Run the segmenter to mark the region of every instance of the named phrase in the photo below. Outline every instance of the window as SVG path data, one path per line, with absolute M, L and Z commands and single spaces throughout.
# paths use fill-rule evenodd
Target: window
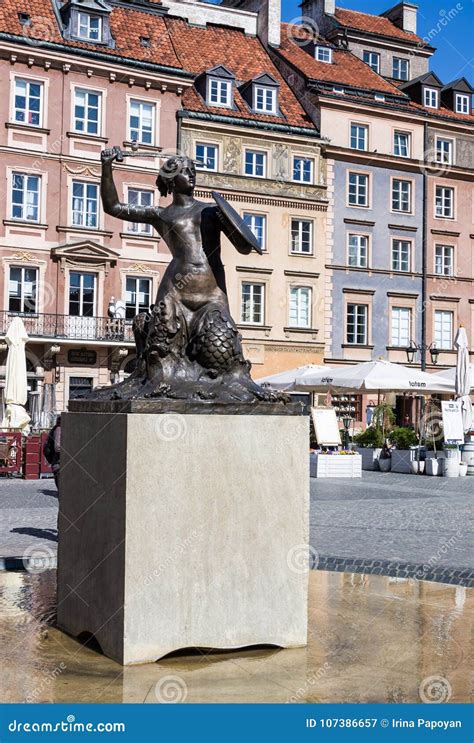
M 35 222 L 39 222 L 40 188 L 40 176 L 12 172 L 12 179 L 11 204 L 11 215 L 13 219 Z
M 368 237 L 360 235 L 351 234 L 349 235 L 348 258 L 348 265 L 353 267 L 366 268 L 368 263 Z
M 82 39 L 86 39 L 90 41 L 102 41 L 102 19 L 100 16 L 96 16 L 85 13 L 78 13 L 78 37 Z
M 290 287 L 289 323 L 290 327 L 307 328 L 311 326 L 311 287 Z
M 454 219 L 454 189 L 452 188 L 440 186 L 436 186 L 435 207 L 435 211 L 436 217 L 448 219 Z
M 470 95 L 456 94 L 455 99 L 455 112 L 462 114 L 470 114 Z
M 411 309 L 407 308 L 393 307 L 391 314 L 391 345 L 399 347 L 408 347 L 410 343 L 411 331 Z
M 438 108 L 438 90 L 429 88 L 424 88 L 424 106 L 432 108 Z
M 87 395 L 92 392 L 93 386 L 93 378 L 87 377 L 75 377 L 71 376 L 69 379 L 69 399 L 76 399 L 81 398 Z
M 155 114 L 155 104 L 136 100 L 130 100 L 129 127 L 129 140 L 139 142 L 137 143 L 152 145 L 154 144 Z
M 214 106 L 227 107 L 232 107 L 232 82 L 226 80 L 222 80 L 218 78 L 209 78 L 208 82 L 207 103 Z
M 262 250 L 266 250 L 266 219 L 265 215 L 250 213 L 244 213 L 243 216 L 244 223 L 248 226 L 255 236 Z
M 339 86 L 334 86 L 333 88 L 333 92 L 339 94 L 344 94 L 345 91 L 343 87 Z
M 142 312 L 148 312 L 150 308 L 151 280 L 147 278 L 130 277 L 126 277 L 126 320 L 132 320 L 138 314 Z
M 442 310 L 435 310 L 435 318 L 434 339 L 436 346 L 440 349 L 452 349 L 453 335 L 453 312 Z
M 378 74 L 380 73 L 380 54 L 375 52 L 367 51 L 369 50 L 364 50 L 363 55 L 363 61 L 367 64 Z
M 374 99 L 379 102 L 385 102 L 386 99 L 384 94 L 374 94 Z
M 254 110 L 256 111 L 273 114 L 276 113 L 276 105 L 277 93 L 276 89 L 264 86 L 254 85 Z
M 257 177 L 266 177 L 266 153 L 250 150 L 245 150 L 245 174 Z
M 149 207 L 153 205 L 153 192 L 134 188 L 128 188 L 128 202 L 131 204 L 143 207 Z M 150 224 L 127 222 L 127 231 L 142 234 L 152 234 L 152 227 Z
M 74 119 L 73 123 L 74 131 L 95 135 L 100 134 L 100 118 L 101 94 L 83 89 L 75 89 L 74 96 Z
M 350 206 L 355 206 L 368 207 L 369 203 L 369 196 L 368 192 L 369 182 L 369 176 L 364 174 L 356 173 L 349 173 L 349 183 L 348 202 Z
M 411 212 L 411 181 L 409 181 L 394 179 L 392 185 L 392 210 L 407 213 Z
M 91 273 L 75 272 L 71 272 L 69 278 L 69 315 L 77 317 L 94 317 L 95 307 L 96 275 Z
M 218 161 L 218 146 L 202 143 L 196 143 L 196 168 L 204 170 L 217 171 Z
M 81 227 L 94 228 L 98 228 L 98 185 L 94 183 L 88 183 L 80 181 L 73 181 L 72 186 L 72 225 Z
M 454 250 L 453 246 L 439 245 L 435 245 L 435 274 L 446 276 L 453 276 L 454 272 Z
M 366 151 L 368 148 L 368 127 L 363 125 L 351 124 L 351 148 L 353 149 Z
M 17 313 L 36 313 L 37 309 L 37 268 L 14 267 L 10 267 L 9 284 L 9 311 Z
M 401 240 L 393 240 L 392 245 L 392 270 L 402 272 L 408 272 L 410 269 L 410 253 L 411 245 L 409 241 Z
M 454 140 L 447 139 L 437 138 L 436 143 L 436 160 L 438 163 L 449 164 L 453 164 L 454 158 L 453 159 L 454 144 Z
M 41 126 L 42 122 L 43 94 L 43 84 L 38 82 L 22 79 L 15 79 L 14 90 L 14 118 L 15 122 L 26 124 L 33 126 Z
M 314 162 L 312 159 L 299 157 L 294 157 L 293 162 L 293 180 L 297 182 L 308 183 L 313 183 L 314 178 L 313 174 L 314 170 Z
M 263 324 L 264 320 L 264 284 L 243 282 L 241 286 L 241 319 L 242 323 L 257 324 Z
M 394 134 L 394 155 L 397 156 L 406 158 L 410 157 L 410 133 L 396 131 Z
M 409 81 L 409 60 L 395 57 L 393 59 L 393 68 L 392 77 L 398 80 Z
M 363 304 L 353 304 L 351 303 L 347 305 L 347 343 L 353 345 L 367 345 L 368 333 L 368 306 Z
M 291 253 L 313 254 L 313 224 L 311 220 L 295 219 L 291 219 Z
M 315 56 L 316 60 L 326 63 L 332 63 L 332 49 L 328 47 L 322 46 L 316 46 L 315 51 Z

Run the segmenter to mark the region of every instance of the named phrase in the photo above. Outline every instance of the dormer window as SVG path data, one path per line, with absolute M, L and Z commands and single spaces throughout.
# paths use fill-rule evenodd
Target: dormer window
M 277 92 L 275 88 L 258 85 L 254 85 L 254 96 L 253 107 L 255 111 L 271 114 L 276 114 L 276 106 Z
M 344 94 L 344 88 L 339 86 L 334 86 L 333 89 L 333 93 L 340 94 Z
M 80 40 L 84 42 L 95 44 L 103 44 L 112 48 L 116 46 L 110 30 L 110 15 L 112 11 L 112 6 L 108 4 L 107 0 L 67 0 L 60 5 L 59 10 L 62 22 L 62 32 L 65 39 L 70 40 Z
M 462 114 L 470 114 L 470 96 L 462 94 L 456 94 L 455 99 L 455 112 Z
M 385 102 L 385 95 L 381 94 L 375 94 L 374 97 L 375 100 L 379 102 Z
M 433 108 L 437 109 L 439 105 L 438 101 L 439 99 L 439 95 L 438 90 L 432 88 L 424 87 L 424 104 L 426 107 Z
M 318 61 L 330 64 L 332 63 L 332 49 L 328 47 L 324 46 L 316 46 L 315 51 L 315 59 Z
M 87 13 L 79 12 L 78 15 L 78 37 L 82 39 L 95 42 L 102 41 L 102 17 L 91 15 Z
M 280 84 L 278 80 L 270 74 L 263 72 L 251 80 L 248 80 L 239 87 L 239 91 L 242 97 L 252 111 L 258 113 L 275 116 L 279 115 L 278 98 L 278 92 Z
M 221 107 L 232 107 L 232 82 L 230 81 L 211 77 L 208 81 L 207 101 L 209 105 Z

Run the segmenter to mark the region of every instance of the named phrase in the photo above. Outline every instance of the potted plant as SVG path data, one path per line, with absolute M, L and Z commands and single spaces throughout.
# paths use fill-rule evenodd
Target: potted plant
M 362 456 L 362 469 L 367 470 L 374 470 L 374 465 L 381 451 L 384 442 L 382 433 L 380 429 L 374 426 L 370 426 L 364 431 L 354 436 L 353 441 L 356 446 L 356 451 Z
M 394 413 L 392 407 L 385 403 L 375 406 L 373 413 L 372 424 L 363 432 L 355 436 L 353 440 L 357 447 L 357 451 L 362 457 L 362 468 L 365 470 L 371 470 L 376 469 L 379 465 L 379 459 L 387 436 L 392 426 L 395 419 Z
M 419 458 L 417 457 L 418 449 L 418 438 L 416 433 L 413 429 L 404 427 L 394 427 L 389 435 L 390 441 L 394 448 L 392 450 L 392 471 L 400 473 L 407 473 L 414 472 L 418 473 L 421 469 L 419 466 Z M 416 467 L 411 464 L 416 460 Z

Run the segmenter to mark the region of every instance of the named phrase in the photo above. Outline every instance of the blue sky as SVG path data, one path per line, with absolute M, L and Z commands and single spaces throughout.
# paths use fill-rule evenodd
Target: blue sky
M 431 33 L 431 43 L 437 50 L 431 61 L 431 68 L 444 84 L 463 75 L 474 86 L 474 0 L 422 0 L 414 0 L 419 7 L 418 16 L 418 35 L 424 37 Z M 395 5 L 398 0 L 340 0 L 336 0 L 337 6 L 369 13 L 378 14 Z M 282 20 L 289 21 L 301 16 L 300 0 L 282 0 Z M 436 29 L 436 36 L 432 35 Z

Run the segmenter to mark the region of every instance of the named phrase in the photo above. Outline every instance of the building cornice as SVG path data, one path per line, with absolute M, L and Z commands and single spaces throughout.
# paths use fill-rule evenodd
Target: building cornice
M 445 179 L 472 180 L 473 174 L 472 170 L 449 165 L 449 169 L 444 173 L 440 173 L 436 172 L 437 164 L 426 163 L 415 159 L 402 158 L 387 154 L 367 151 L 355 150 L 334 145 L 325 145 L 324 150 L 326 157 L 364 165 L 373 165 L 377 167 L 383 167 L 393 170 L 402 170 L 415 173 L 421 176 L 424 169 L 428 176 L 437 179 L 441 178 Z M 429 169 L 434 169 L 432 174 Z M 438 167 L 442 168 L 441 163 Z
M 181 119 L 200 120 L 206 122 L 215 122 L 221 124 L 227 124 L 242 128 L 243 127 L 249 128 L 249 125 L 255 129 L 301 135 L 320 140 L 320 134 L 316 128 L 308 127 L 308 128 L 257 120 L 249 118 L 241 118 L 230 116 L 225 116 L 209 113 L 192 111 L 185 109 L 177 112 L 177 117 Z
M 365 274 L 369 276 L 373 274 L 404 277 L 408 279 L 422 279 L 422 272 L 407 272 L 397 271 L 389 269 L 375 268 L 370 267 L 366 268 L 356 267 L 340 264 L 325 264 L 325 268 L 334 271 L 342 271 L 346 273 L 354 273 Z
M 377 109 L 377 114 L 392 119 L 396 117 L 420 124 L 420 126 L 425 124 L 444 127 L 462 131 L 472 135 L 473 117 L 465 121 L 440 114 L 436 114 L 419 109 L 409 108 L 410 106 L 398 107 L 366 98 L 360 98 L 357 102 L 358 111 L 363 111 L 364 107 L 371 109 Z M 353 113 L 354 109 L 354 98 L 345 98 L 339 94 L 332 94 L 326 91 L 320 90 L 319 91 L 313 90 L 319 101 L 319 106 L 323 102 L 328 105 L 338 108 L 346 108 Z M 375 94 L 380 92 L 375 90 L 367 92 Z M 370 109 L 367 113 L 371 114 Z
M 32 56 L 36 63 L 45 58 L 50 62 L 59 62 L 59 67 L 66 63 L 70 65 L 73 57 L 75 68 L 88 60 L 92 60 L 107 65 L 104 69 L 108 73 L 118 66 L 122 73 L 124 68 L 128 69 L 132 75 L 142 72 L 153 73 L 167 78 L 171 82 L 180 81 L 182 85 L 190 86 L 196 75 L 179 68 L 124 57 L 114 54 L 91 50 L 76 46 L 47 41 L 41 41 L 41 45 L 33 47 L 25 36 L 18 36 L 4 32 L 0 32 L 0 56 L 19 54 L 18 46 L 25 56 L 24 60 L 17 58 L 15 62 L 27 61 Z
M 308 201 L 303 198 L 299 201 L 279 198 L 273 198 L 270 196 L 259 196 L 255 194 L 247 193 L 236 193 L 228 188 L 226 189 L 218 186 L 220 193 L 231 201 L 235 201 L 245 204 L 256 204 L 260 206 L 281 206 L 287 209 L 301 209 L 312 212 L 326 212 L 328 208 L 328 204 L 322 204 Z M 211 192 L 217 188 L 209 186 L 207 190 L 196 189 L 194 193 L 199 198 L 210 198 Z

